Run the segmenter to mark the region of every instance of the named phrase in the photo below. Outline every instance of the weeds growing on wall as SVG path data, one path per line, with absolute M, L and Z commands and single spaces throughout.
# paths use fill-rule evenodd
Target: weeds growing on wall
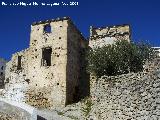
M 106 45 L 102 47 L 98 47 L 94 49 L 90 49 L 88 52 L 87 58 L 88 62 L 88 66 L 87 68 L 89 72 L 93 73 L 98 77 L 100 77 L 104 75 L 112 76 L 116 75 L 125 74 L 131 72 L 138 72 L 143 70 L 143 66 L 146 60 L 151 60 L 154 56 L 154 51 L 149 44 L 143 42 L 139 43 L 129 43 L 128 41 L 122 40 L 124 41 L 117 41 L 115 44 L 111 45 Z
M 90 97 L 87 97 L 83 100 L 84 104 L 84 105 L 81 110 L 83 111 L 85 116 L 87 116 L 91 110 L 91 108 L 93 104 Z

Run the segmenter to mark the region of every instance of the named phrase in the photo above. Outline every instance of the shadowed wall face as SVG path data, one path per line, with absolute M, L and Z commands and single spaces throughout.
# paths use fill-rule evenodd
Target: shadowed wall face
M 71 21 L 68 22 L 67 37 L 67 57 L 67 71 L 66 88 L 66 104 L 69 104 L 74 102 L 78 102 L 80 99 L 89 94 L 89 82 L 88 84 L 89 79 L 85 79 L 88 78 L 84 76 L 88 75 L 86 73 L 85 67 L 84 69 L 86 63 L 85 58 L 85 54 L 86 50 L 88 47 L 88 40 L 87 42 L 83 36 L 82 36 L 80 32 Z
M 4 84 L 5 74 L 6 65 L 7 61 L 3 60 L 5 59 L 0 58 L 0 89 L 4 88 Z

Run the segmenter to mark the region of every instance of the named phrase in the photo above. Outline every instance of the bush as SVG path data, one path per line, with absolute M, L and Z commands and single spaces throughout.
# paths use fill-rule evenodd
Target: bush
M 83 105 L 81 110 L 84 112 L 85 117 L 86 116 L 87 116 L 91 110 L 91 108 L 93 104 L 90 97 L 86 97 L 85 100 L 84 98 L 82 102 L 84 102 L 84 107 Z
M 93 73 L 98 77 L 105 75 L 111 76 L 123 74 L 131 72 L 138 72 L 143 70 L 143 66 L 146 60 L 150 60 L 154 56 L 154 52 L 149 44 L 143 43 L 143 42 L 135 44 L 136 43 L 129 43 L 128 41 L 122 40 L 124 41 L 117 41 L 115 44 L 111 45 L 107 45 L 100 48 L 100 47 L 95 48 L 88 51 L 87 59 L 88 61 L 88 68 L 87 66 L 88 71 Z

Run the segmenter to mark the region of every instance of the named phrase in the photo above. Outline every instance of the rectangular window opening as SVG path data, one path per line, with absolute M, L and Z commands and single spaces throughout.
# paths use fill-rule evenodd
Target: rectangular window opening
M 47 33 L 51 33 L 51 28 L 50 24 L 48 24 L 44 26 L 44 32 Z
M 46 47 L 48 48 L 43 48 L 42 51 L 42 66 L 51 66 L 51 58 L 52 48 L 50 47 Z
M 18 56 L 18 61 L 17 70 L 20 70 L 22 68 L 21 63 L 22 56 Z

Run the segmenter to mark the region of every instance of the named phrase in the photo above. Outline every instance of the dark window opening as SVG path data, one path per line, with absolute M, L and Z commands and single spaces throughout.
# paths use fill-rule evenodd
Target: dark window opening
M 51 58 L 52 48 L 48 47 L 49 48 L 43 48 L 42 51 L 42 66 L 51 66 Z
M 2 70 L 5 68 L 2 66 L 1 69 Z
M 38 115 L 37 116 L 37 120 L 48 120 Z
M 44 26 L 44 32 L 47 33 L 51 33 L 51 28 L 50 24 L 48 24 Z
M 3 72 L 1 72 L 0 75 L 3 75 Z
M 18 70 L 22 68 L 21 63 L 22 56 L 18 56 L 18 63 L 17 68 Z

